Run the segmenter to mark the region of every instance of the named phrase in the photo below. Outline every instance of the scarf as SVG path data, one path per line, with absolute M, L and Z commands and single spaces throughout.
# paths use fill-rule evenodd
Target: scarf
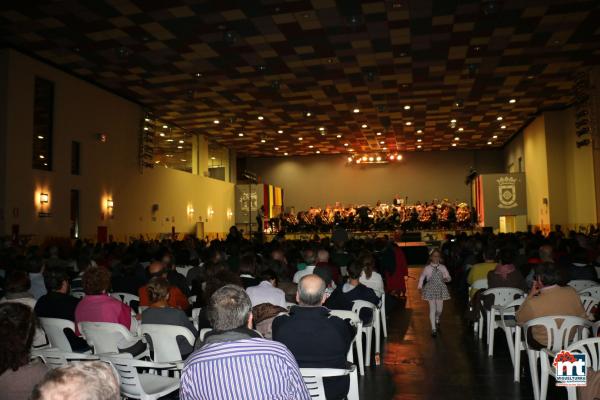
M 512 264 L 503 264 L 505 265 L 498 264 L 495 269 L 494 272 L 496 274 L 501 275 L 502 279 L 506 280 L 508 275 L 514 271 L 515 271 L 515 266 Z

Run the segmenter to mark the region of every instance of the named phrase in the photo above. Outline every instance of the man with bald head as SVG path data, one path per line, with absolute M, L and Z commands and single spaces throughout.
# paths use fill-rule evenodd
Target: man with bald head
M 352 342 L 355 332 L 348 322 L 337 317 L 331 316 L 329 310 L 321 305 L 325 300 L 325 294 L 326 284 L 322 278 L 314 274 L 308 274 L 299 280 L 296 298 L 299 305 L 291 308 L 289 315 L 281 315 L 274 320 L 272 325 L 273 339 L 286 345 L 296 359 L 301 368 L 347 368 L 346 356 Z M 324 378 L 326 399 L 341 399 L 346 397 L 349 387 L 349 377 Z
M 191 307 L 184 293 L 175 285 L 170 285 L 169 292 L 168 303 L 169 307 L 177 308 L 186 311 Z M 148 271 L 150 278 L 161 277 L 167 279 L 168 271 L 163 262 L 155 261 L 148 266 Z M 147 284 L 139 289 L 138 294 L 140 301 L 139 306 L 150 306 L 149 295 L 148 296 Z

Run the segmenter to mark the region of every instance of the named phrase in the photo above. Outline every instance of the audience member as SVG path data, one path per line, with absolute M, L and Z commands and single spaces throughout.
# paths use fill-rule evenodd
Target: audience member
M 256 276 L 256 257 L 253 253 L 249 253 L 244 255 L 240 258 L 239 269 L 240 277 L 242 282 L 242 286 L 246 289 L 249 287 L 259 285 L 260 281 Z
M 187 328 L 195 336 L 199 335 L 196 329 L 183 311 L 172 307 L 168 304 L 170 284 L 164 277 L 154 277 L 149 282 L 146 287 L 147 288 L 150 305 L 142 314 L 142 324 L 157 324 L 172 325 Z M 178 336 L 176 339 L 178 344 L 181 355 L 181 359 L 185 359 L 193 350 L 194 343 L 188 343 L 187 339 Z
M 170 307 L 177 308 L 186 311 L 191 307 L 186 296 L 177 286 L 170 284 L 169 291 L 169 296 L 168 303 Z M 162 262 L 154 261 L 148 267 L 148 272 L 151 277 L 160 277 L 168 279 L 168 272 L 165 266 Z M 150 301 L 148 295 L 147 285 L 140 288 L 138 293 L 140 302 L 139 306 L 150 306 Z
M 485 250 L 483 254 L 484 260 L 482 263 L 477 263 L 472 266 L 469 271 L 467 275 L 467 282 L 471 287 L 476 281 L 485 280 L 487 283 L 488 276 L 488 272 L 494 270 L 498 264 L 495 260 L 496 260 L 496 248 L 490 245 Z M 478 289 L 471 288 L 468 296 L 472 299 Z
M 487 273 L 488 288 L 508 287 L 513 288 L 517 288 L 525 291 L 527 287 L 525 280 L 519 270 L 516 269 L 513 263 L 514 259 L 514 251 L 508 248 L 506 248 L 501 250 L 500 255 L 499 262 L 494 269 Z
M 132 328 L 132 313 L 131 308 L 120 301 L 113 298 L 107 294 L 110 286 L 110 282 L 111 278 L 110 273 L 106 268 L 99 266 L 88 268 L 83 277 L 83 286 L 86 296 L 82 298 L 76 308 L 75 313 L 76 330 L 78 330 L 78 323 L 83 322 L 98 322 L 117 323 L 122 325 L 129 330 Z M 139 355 L 146 349 L 146 345 L 140 340 L 133 342 L 129 342 L 123 341 L 118 347 L 120 352 L 128 352 L 135 356 Z
M 65 269 L 61 267 L 48 268 L 44 272 L 44 280 L 48 293 L 40 298 L 37 302 L 34 309 L 37 317 L 44 318 L 55 318 L 75 321 L 75 310 L 80 300 L 69 295 L 70 290 L 69 277 Z M 71 346 L 74 351 L 88 351 L 89 347 L 86 341 L 76 335 L 74 331 L 66 329 L 65 334 Z
M 299 282 L 297 296 L 298 305 L 291 308 L 289 315 L 281 315 L 273 320 L 273 339 L 282 343 L 291 351 L 301 368 L 347 368 L 346 356 L 354 336 L 354 331 L 348 322 L 330 315 L 329 310 L 321 305 L 325 300 L 325 283 L 319 276 L 312 274 L 303 277 Z M 327 399 L 344 399 L 349 389 L 349 381 L 347 377 L 325 378 L 324 382 Z
M 303 269 L 299 270 L 294 274 L 293 279 L 293 283 L 298 283 L 303 276 L 309 275 L 313 273 L 315 268 L 316 260 L 316 255 L 313 249 L 308 248 L 303 251 L 303 257 L 305 266 Z
M 261 282 L 256 286 L 248 287 L 246 291 L 251 300 L 252 305 L 255 306 L 264 303 L 268 303 L 285 308 L 286 304 L 285 294 L 282 289 L 277 288 L 277 276 L 273 270 L 266 270 L 261 275 Z
M 91 258 L 86 255 L 80 255 L 77 259 L 76 265 L 79 272 L 77 276 L 71 280 L 71 292 L 83 292 L 82 278 L 87 268 L 92 266 L 96 266 L 96 264 Z
M 598 275 L 594 266 L 588 263 L 588 253 L 584 248 L 578 247 L 573 251 L 571 266 L 568 269 L 568 280 L 587 280 L 598 281 Z
M 199 350 L 195 351 L 186 361 L 181 377 L 180 396 L 182 400 L 193 400 L 201 398 L 214 399 L 283 399 L 310 400 L 310 396 L 302 377 L 297 363 L 293 356 L 285 346 L 279 343 L 258 337 L 259 335 L 250 329 L 252 325 L 251 300 L 241 286 L 227 285 L 217 290 L 210 298 L 208 315 L 215 332 L 206 337 Z M 211 384 L 198 384 L 206 382 Z
M 516 319 L 519 324 L 523 324 L 533 319 L 546 316 L 559 315 L 574 316 L 583 318 L 587 318 L 586 314 L 576 290 L 568 286 L 562 287 L 558 285 L 561 279 L 560 272 L 556 264 L 545 262 L 536 266 L 534 276 L 534 282 L 529 294 L 521 306 L 516 313 Z M 547 342 L 547 333 L 545 327 L 533 327 L 528 333 L 532 334 L 533 344 L 538 344 L 542 347 L 546 346 Z
M 382 277 L 379 273 L 375 271 L 375 259 L 371 252 L 366 251 L 361 253 L 356 261 L 359 266 L 361 266 L 362 270 L 359 281 L 362 284 L 371 289 L 375 292 L 377 296 L 381 297 L 384 293 L 384 283 Z
M 42 380 L 48 369 L 38 360 L 30 362 L 30 351 L 36 331 L 36 319 L 31 307 L 14 302 L 0 304 L 0 400 L 27 400 L 35 384 Z
M 30 280 L 31 284 L 29 291 L 37 301 L 41 296 L 46 295 L 47 291 L 44 282 L 43 274 L 44 268 L 44 260 L 40 257 L 34 256 L 29 258 L 27 265 Z
M 324 249 L 319 249 L 317 253 L 317 261 L 313 273 L 321 276 L 328 284 L 328 281 L 333 281 L 337 286 L 341 281 L 341 272 L 339 267 L 330 261 L 330 255 L 328 250 Z
M 110 365 L 100 361 L 91 361 L 87 362 L 71 362 L 65 366 L 54 369 L 47 373 L 43 380 L 36 385 L 31 395 L 30 400 L 121 400 L 120 391 L 118 378 Z

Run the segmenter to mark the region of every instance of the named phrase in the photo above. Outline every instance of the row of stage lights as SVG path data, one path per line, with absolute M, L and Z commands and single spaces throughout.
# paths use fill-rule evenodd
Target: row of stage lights
M 401 154 L 366 154 L 364 155 L 355 155 L 347 157 L 347 162 L 350 164 L 381 164 L 393 162 L 398 162 L 402 161 L 403 157 Z

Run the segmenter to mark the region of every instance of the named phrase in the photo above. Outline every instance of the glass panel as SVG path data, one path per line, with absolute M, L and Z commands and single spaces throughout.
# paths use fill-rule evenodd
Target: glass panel
M 209 142 L 208 147 L 208 166 L 209 176 L 212 178 L 221 180 L 228 181 L 229 165 L 229 153 L 227 148 L 223 146 L 217 144 L 213 142 Z
M 32 147 L 33 151 L 32 160 L 32 168 L 37 169 L 52 171 L 52 145 L 53 123 L 54 84 L 54 83 L 36 76 L 34 87 L 33 129 L 33 138 Z
M 159 167 L 170 168 L 192 173 L 192 162 L 193 138 L 192 134 L 180 128 L 152 118 L 152 116 L 148 115 L 144 118 L 143 129 L 144 129 L 143 136 L 153 135 L 152 145 L 152 149 L 144 149 L 144 154 L 152 153 L 152 167 Z M 144 164 L 146 167 L 151 165 Z

